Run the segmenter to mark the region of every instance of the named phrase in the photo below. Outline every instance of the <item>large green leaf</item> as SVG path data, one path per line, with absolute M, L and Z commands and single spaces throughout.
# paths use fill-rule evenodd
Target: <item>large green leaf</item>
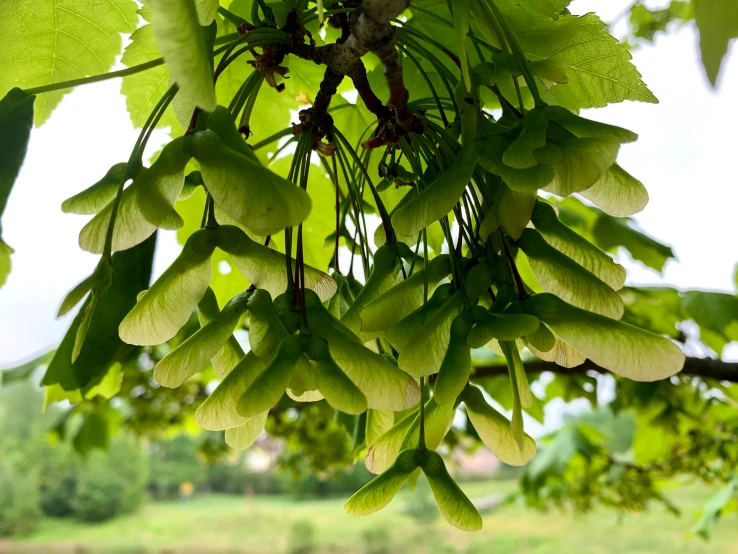
M 273 407 L 279 400 L 285 392 L 296 369 L 299 360 L 304 354 L 305 350 L 303 338 L 297 335 L 293 335 L 283 340 L 276 355 L 263 372 L 258 375 L 239 399 L 237 405 L 238 413 L 244 416 L 251 417 Z
M 434 181 L 392 215 L 392 224 L 397 234 L 401 236 L 417 237 L 419 231 L 448 214 L 459 200 L 471 178 L 479 158 L 479 152 L 473 143 L 462 148 L 452 166 L 448 168 Z
M 657 103 L 657 100 L 641 79 L 641 75 L 630 61 L 632 57 L 628 50 L 606 31 L 607 27 L 597 15 L 591 13 L 580 17 L 563 15 L 554 20 L 543 18 L 534 19 L 523 27 L 516 25 L 515 31 L 522 48 L 530 60 L 551 59 L 566 63 L 568 84 L 554 86 L 550 93 L 564 105 L 573 108 L 602 107 L 609 103 L 631 100 Z
M 360 293 L 356 297 L 346 313 L 341 317 L 341 322 L 365 342 L 377 337 L 376 333 L 370 333 L 364 332 L 363 323 L 363 310 L 366 305 L 371 303 L 389 291 L 393 290 L 399 279 L 399 274 L 402 260 L 395 244 L 386 244 L 377 249 L 374 255 L 374 262 L 371 273 Z
M 237 450 L 249 448 L 259 436 L 263 430 L 269 413 L 267 411 L 257 414 L 250 418 L 244 423 L 241 426 L 227 429 L 225 433 L 225 439 L 227 444 L 232 448 Z
M 213 431 L 240 427 L 251 418 L 240 415 L 237 410 L 238 400 L 254 381 L 265 369 L 266 365 L 257 358 L 253 352 L 249 352 L 224 379 L 200 406 L 195 413 L 195 421 L 202 428 Z
M 249 238 L 245 233 L 236 227 L 224 225 L 220 227 L 218 231 L 220 238 L 219 247 L 231 256 L 234 264 L 241 273 L 255 286 L 265 290 L 275 297 L 285 292 L 288 282 L 286 272 L 287 263 L 285 255 L 275 250 L 258 243 Z M 322 301 L 327 301 L 335 294 L 337 287 L 336 283 L 329 275 L 310 266 L 305 266 L 305 281 L 306 287 L 316 292 Z M 294 276 L 296 262 L 293 259 L 292 264 Z
M 251 294 L 247 292 L 235 297 L 227 304 L 219 315 L 212 319 L 158 362 L 154 369 L 154 379 L 163 386 L 174 388 L 179 387 L 185 381 L 203 368 L 221 349 L 229 339 L 239 322 L 242 315 L 246 312 L 249 298 Z
M 224 379 L 227 374 L 241 361 L 245 354 L 242 348 L 235 337 L 231 335 L 223 346 L 211 359 L 211 363 L 214 371 L 218 379 Z M 200 325 L 203 326 L 220 315 L 220 311 L 214 291 L 209 287 L 204 296 L 198 305 L 198 316 L 200 321 Z
M 199 23 L 197 11 L 193 0 L 156 0 L 152 5 L 152 20 L 157 44 L 170 70 L 172 76 L 179 86 L 184 97 L 206 111 L 213 111 L 217 104 L 212 75 L 211 60 L 203 30 Z
M 127 165 L 126 161 L 112 166 L 104 176 L 100 180 L 83 191 L 69 198 L 62 203 L 62 211 L 66 213 L 72 213 L 82 215 L 91 215 L 96 214 L 103 210 L 115 197 L 118 189 L 125 176 Z
M 525 311 L 539 318 L 562 340 L 575 348 L 597 364 L 621 376 L 637 381 L 653 381 L 667 378 L 680 371 L 684 363 L 685 356 L 678 346 L 669 339 L 624 323 L 574 307 L 551 294 L 537 294 L 520 303 Z
M 683 306 L 685 313 L 700 326 L 701 338 L 704 341 L 720 355 L 725 345 L 731 341 L 738 341 L 738 296 L 716 292 L 688 291 L 684 293 Z
M 120 337 L 129 344 L 152 345 L 162 344 L 173 337 L 191 316 L 194 310 L 207 291 L 212 271 L 211 257 L 218 240 L 217 231 L 204 229 L 190 235 L 178 257 L 141 298 L 120 324 Z
M 366 397 L 370 408 L 374 409 L 398 411 L 409 408 L 417 404 L 420 398 L 418 385 L 412 378 L 382 356 L 366 348 L 359 338 L 339 322 L 319 303 L 317 296 L 308 292 L 308 322 L 312 331 L 327 341 L 329 346 L 331 355 L 337 364 Z
M 360 313 L 362 331 L 369 333 L 385 331 L 423 305 L 424 291 L 426 279 L 426 271 L 421 268 L 415 272 L 409 277 L 396 285 L 377 298 L 365 304 Z M 427 293 L 432 294 L 438 282 L 447 277 L 452 272 L 448 255 L 444 254 L 431 259 L 428 264 L 427 280 L 429 289 Z
M 468 385 L 461 396 L 466 408 L 468 417 L 482 441 L 489 450 L 502 461 L 507 464 L 517 466 L 524 465 L 532 459 L 536 452 L 536 443 L 529 435 L 525 435 L 522 448 L 513 436 L 510 421 L 487 403 L 480 389 L 476 386 Z
M 365 457 L 365 465 L 370 472 L 378 474 L 390 467 L 402 450 L 415 447 L 418 443 L 419 437 L 420 419 L 419 410 L 414 410 L 388 429 L 372 443 Z M 427 448 L 434 449 L 439 446 L 451 427 L 456 411 L 456 403 L 439 404 L 433 396 L 425 404 L 424 410 L 425 418 L 425 442 Z
M 121 82 L 121 92 L 126 98 L 126 105 L 133 125 L 139 128 L 143 126 L 159 100 L 166 93 L 170 86 L 170 74 L 167 65 L 160 66 L 124 77 Z M 156 45 L 153 26 L 149 24 L 139 28 L 132 34 L 121 59 L 122 63 L 129 67 L 142 64 L 163 56 Z M 163 127 L 179 128 L 179 124 L 170 106 L 156 125 Z
M 183 189 L 185 180 L 184 169 L 191 158 L 185 137 L 180 137 L 167 144 L 151 167 L 142 171 L 132 184 L 123 191 L 114 224 L 112 247 L 114 251 L 128 249 L 143 241 L 156 231 L 173 211 L 174 205 Z M 102 253 L 115 202 L 113 200 L 82 229 L 79 239 L 80 247 L 89 252 Z
M 25 157 L 30 137 L 30 132 L 33 125 L 34 103 L 36 97 L 28 95 L 18 89 L 12 89 L 0 102 L 0 287 L 3 286 L 10 271 L 10 255 L 12 251 L 2 240 L 2 216 L 7 204 L 8 198 L 19 173 Z M 2 6 L 0 6 L 0 18 L 2 15 Z
M 357 415 L 367 411 L 367 401 L 365 396 L 358 388 L 342 371 L 331 357 L 328 345 L 325 340 L 318 337 L 310 337 L 307 348 L 307 353 L 311 360 L 313 366 L 311 370 L 317 372 L 317 381 L 318 389 L 332 407 L 349 414 Z
M 468 336 L 474 323 L 470 312 L 463 312 L 454 319 L 451 325 L 448 346 L 439 370 L 434 387 L 434 397 L 439 404 L 453 403 L 469 381 L 471 370 L 471 354 Z
M 599 246 L 605 250 L 615 250 L 619 245 L 627 249 L 635 260 L 643 262 L 647 266 L 661 272 L 668 260 L 675 258 L 671 248 L 657 241 L 636 229 L 631 219 L 614 218 L 604 214 L 598 217 L 592 232 Z
M 549 203 L 538 201 L 534 209 L 532 220 L 537 229 L 549 244 L 601 280 L 615 290 L 620 290 L 625 282 L 626 274 L 625 270 L 621 265 L 614 262 L 611 257 L 572 230 L 560 221 L 553 207 Z
M 694 6 L 695 18 L 700 36 L 700 45 L 702 62 L 711 84 L 715 87 L 723 63 L 724 57 L 728 51 L 729 43 L 738 36 L 738 10 L 733 0 L 694 0 Z
M 27 89 L 107 72 L 113 65 L 122 48 L 121 33 L 132 33 L 137 27 L 136 3 L 132 0 L 103 0 L 96 2 L 82 2 L 71 0 L 7 0 L 0 3 L 0 95 L 4 95 L 14 87 Z M 36 104 L 35 122 L 38 126 L 44 123 L 69 89 L 44 94 Z
M 438 506 L 445 519 L 452 525 L 464 531 L 477 531 L 482 529 L 482 518 L 477 510 L 449 474 L 442 458 L 436 452 L 429 450 L 425 454 L 425 458 L 421 467 L 427 478 Z
M 584 309 L 617 319 L 623 316 L 623 304 L 621 298 L 614 290 L 592 273 L 547 243 L 536 230 L 527 228 L 517 243 L 526 255 L 534 275 L 545 291 L 553 293 L 570 303 Z
M 649 198 L 648 193 L 644 185 L 624 170 L 617 164 L 613 164 L 597 182 L 579 194 L 600 208 L 609 215 L 617 217 L 623 217 L 635 214 L 643 210 L 648 202 Z
M 90 328 L 87 338 L 76 360 L 72 363 L 72 354 L 78 329 L 90 299 L 86 302 L 75 318 L 50 363 L 42 382 L 46 386 L 57 384 L 67 391 L 80 389 L 85 392 L 100 382 L 111 364 L 122 359 L 132 351 L 131 347 L 123 343 L 118 336 L 118 325 L 135 304 L 138 293 L 148 286 L 152 268 L 156 239 L 155 235 L 143 243 L 132 249 L 114 254 L 112 280 L 110 287 L 98 301 L 93 317 L 94 324 Z
M 304 190 L 248 157 L 227 147 L 213 131 L 203 131 L 192 136 L 192 150 L 194 156 L 200 164 L 204 184 L 220 208 L 255 234 L 265 236 L 273 234 L 285 228 L 297 225 L 305 220 L 310 212 L 311 206 L 311 199 Z
M 376 512 L 387 506 L 418 466 L 417 450 L 404 450 L 397 458 L 394 464 L 388 469 L 354 494 L 345 504 L 345 511 L 351 516 L 365 516 Z
M 457 291 L 437 309 L 431 313 L 427 319 L 408 342 L 401 348 L 398 364 L 401 369 L 416 377 L 427 376 L 438 372 L 444 359 L 450 336 L 451 325 L 455 317 L 462 311 L 464 303 L 462 291 Z M 402 320 L 397 325 L 403 325 Z

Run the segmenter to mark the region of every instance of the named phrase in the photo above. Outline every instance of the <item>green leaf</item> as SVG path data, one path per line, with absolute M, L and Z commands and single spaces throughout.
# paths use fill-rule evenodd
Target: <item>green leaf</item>
M 546 147 L 536 151 L 536 158 L 541 162 L 554 168 L 555 176 L 552 182 L 545 186 L 544 190 L 560 196 L 565 196 L 588 189 L 600 180 L 607 171 L 615 162 L 621 144 L 616 137 L 608 136 L 581 138 L 569 136 L 564 131 L 555 137 L 550 137 Z
M 249 448 L 256 440 L 264 429 L 268 415 L 267 411 L 257 414 L 250 418 L 244 423 L 241 426 L 227 429 L 225 433 L 225 439 L 227 444 L 232 448 L 237 450 Z
M 694 0 L 694 6 L 695 18 L 700 37 L 700 45 L 702 62 L 709 80 L 715 88 L 724 58 L 728 50 L 730 41 L 738 37 L 738 13 L 734 2 L 730 0 Z
M 462 399 L 466 407 L 468 417 L 485 446 L 504 463 L 515 466 L 522 466 L 529 462 L 536 453 L 536 442 L 526 433 L 521 447 L 513 435 L 510 421 L 487 403 L 480 389 L 476 386 L 468 385 L 462 394 Z
M 314 365 L 313 371 L 317 372 L 317 385 L 320 392 L 331 406 L 343 412 L 354 415 L 361 414 L 367 410 L 367 401 L 365 396 L 358 388 L 343 372 L 331 357 L 328 345 L 325 340 L 318 337 L 312 337 L 308 342 L 307 353 Z
M 437 287 L 433 294 L 428 301 L 409 315 L 402 319 L 387 330 L 385 337 L 395 349 L 401 352 L 411 341 L 421 329 L 427 320 L 443 306 L 445 302 L 451 298 L 453 292 L 451 284 L 444 284 Z
M 7 276 L 11 273 L 12 263 L 10 257 L 13 251 L 0 237 L 0 289 L 7 282 Z
M 688 291 L 684 294 L 682 305 L 688 317 L 694 320 L 700 327 L 701 337 L 718 355 L 722 355 L 722 350 L 726 343 L 733 341 L 738 341 L 738 296 L 718 292 Z M 709 331 L 717 335 L 714 337 L 705 331 Z
M 365 458 L 365 465 L 370 472 L 377 474 L 382 472 L 390 467 L 402 450 L 415 447 L 419 440 L 420 415 L 418 408 L 403 418 L 374 441 L 369 449 Z M 427 448 L 434 449 L 439 446 L 451 427 L 456 411 L 456 405 L 452 403 L 441 405 L 432 397 L 425 403 L 425 442 Z
M 288 284 L 286 272 L 287 261 L 284 254 L 251 240 L 246 234 L 235 226 L 224 225 L 217 229 L 220 237 L 218 246 L 230 256 L 238 270 L 255 286 L 265 290 L 275 297 L 283 293 L 286 289 Z M 329 300 L 335 293 L 337 289 L 336 283 L 329 275 L 310 266 L 305 266 L 305 283 L 307 288 L 316 292 L 322 302 Z M 295 271 L 296 263 L 293 258 L 293 276 Z
M 367 447 L 371 447 L 375 443 L 377 439 L 393 427 L 395 417 L 393 412 L 389 411 L 376 410 L 368 409 L 366 417 L 366 429 L 365 434 Z
M 360 313 L 362 331 L 369 333 L 385 331 L 422 306 L 424 295 L 424 285 L 426 278 L 425 270 L 421 268 L 377 298 L 365 304 Z M 439 281 L 449 276 L 451 270 L 450 261 L 448 255 L 444 254 L 434 257 L 428 264 L 428 279 L 429 294 L 433 293 Z
M 112 67 L 121 51 L 122 45 L 121 33 L 132 33 L 137 27 L 136 3 L 132 0 L 106 0 L 102 2 L 77 2 L 70 0 L 16 0 L 0 2 L 0 96 L 15 87 L 26 89 L 104 73 Z M 44 94 L 38 99 L 35 116 L 36 126 L 44 123 L 69 89 Z
M 17 178 L 25 158 L 33 122 L 35 96 L 30 96 L 17 88 L 9 91 L 0 102 L 0 150 L 2 154 L 0 158 L 0 219 L 5 211 L 10 193 Z M 2 12 L 4 6 L 0 6 L 0 22 L 2 19 Z M 1 218 L 0 220 L 0 237 L 2 233 Z M 0 50 L 3 41 L 0 37 Z M 2 72 L 0 68 L 0 78 L 2 78 Z
M 734 477 L 726 485 L 713 495 L 705 502 L 701 517 L 693 527 L 692 531 L 705 539 L 709 539 L 710 533 L 722 514 L 727 511 L 728 506 L 738 504 L 737 500 L 738 496 L 738 478 Z
M 403 449 L 403 445 L 407 445 L 407 449 L 416 446 L 406 439 L 410 433 L 419 426 L 419 416 L 418 411 L 414 411 L 392 425 L 392 426 L 373 441 L 369 448 L 364 461 L 367 469 L 374 474 L 379 474 L 387 470 L 395 461 L 400 453 Z
M 471 354 L 468 336 L 474 324 L 470 312 L 463 312 L 454 319 L 450 328 L 450 335 L 447 349 L 440 367 L 434 388 L 434 397 L 438 403 L 442 405 L 455 402 L 457 398 L 468 382 L 471 371 Z
M 237 402 L 237 409 L 239 414 L 250 417 L 270 409 L 278 402 L 288 387 L 291 377 L 295 373 L 299 359 L 303 356 L 305 351 L 303 338 L 297 335 L 292 335 L 282 341 L 276 355 L 266 368 L 249 386 Z
M 246 312 L 249 298 L 251 293 L 246 292 L 233 298 L 224 308 L 222 312 L 203 326 L 158 362 L 154 368 L 154 379 L 163 386 L 173 388 L 179 387 L 188 379 L 203 368 L 222 348 L 228 341 L 239 322 L 242 315 Z
M 245 354 L 239 343 L 234 336 L 230 336 L 222 347 L 210 361 L 214 371 L 218 379 L 224 379 L 235 366 L 241 361 Z M 201 326 L 206 325 L 210 321 L 218 317 L 220 311 L 214 291 L 209 287 L 204 296 L 198 305 L 198 314 Z
M 513 402 L 512 409 L 511 434 L 521 450 L 524 446 L 525 435 L 523 425 L 522 411 L 523 403 L 523 392 L 528 393 L 526 398 L 529 408 L 532 400 L 528 386 L 527 379 L 523 370 L 516 344 L 511 342 L 503 341 L 499 343 L 502 352 L 507 362 L 512 398 Z M 521 374 L 524 381 L 524 385 L 520 380 Z
M 170 87 L 170 78 L 169 69 L 165 64 L 148 70 L 123 77 L 121 84 L 121 92 L 126 98 L 126 105 L 133 125 L 138 128 L 142 128 L 157 103 L 164 95 Z M 121 62 L 129 67 L 142 64 L 163 56 L 156 45 L 153 26 L 149 24 L 136 29 L 124 51 Z M 179 128 L 179 124 L 170 105 L 156 126 L 159 127 L 170 127 L 174 129 Z
M 449 341 L 451 326 L 454 319 L 462 311 L 464 304 L 462 291 L 457 291 L 439 307 L 430 313 L 422 325 L 413 336 L 400 350 L 398 364 L 401 369 L 416 377 L 428 376 L 438 372 L 446 353 L 446 347 Z M 404 325 L 402 320 L 397 325 Z
M 103 178 L 88 188 L 64 201 L 62 204 L 62 211 L 65 213 L 72 213 L 82 215 L 91 215 L 96 214 L 103 210 L 108 204 L 114 200 L 118 189 L 124 178 L 127 166 L 126 162 L 113 165 L 108 171 Z
M 249 352 L 244 357 L 197 409 L 194 416 L 197 424 L 204 429 L 214 431 L 239 427 L 251 419 L 239 414 L 237 410 L 237 404 L 239 399 L 261 373 L 266 369 L 266 365 L 257 358 L 253 352 Z M 258 418 L 258 414 L 252 417 Z
M 561 106 L 547 106 L 543 109 L 549 118 L 554 121 L 579 138 L 604 137 L 614 137 L 621 143 L 626 143 L 635 141 L 639 137 L 636 133 L 620 127 L 607 124 L 585 118 L 575 114 L 569 110 Z
M 129 344 L 150 345 L 162 344 L 173 337 L 191 316 L 194 310 L 207 291 L 212 271 L 211 257 L 218 241 L 217 231 L 202 229 L 194 233 L 189 237 L 180 254 L 172 264 L 145 293 L 121 323 L 119 331 L 121 339 Z
M 529 223 L 536 201 L 538 195 L 533 192 L 523 192 L 511 189 L 506 187 L 498 206 L 498 222 L 513 240 L 518 240 Z M 479 232 L 482 233 L 481 227 Z
M 194 0 L 195 5 L 198 17 L 198 21 L 201 26 L 205 26 L 210 25 L 215 18 L 219 7 L 219 0 Z
M 182 95 L 206 111 L 213 111 L 217 105 L 211 65 L 211 54 L 208 50 L 203 29 L 199 24 L 197 11 L 193 0 L 156 0 L 152 5 L 152 20 L 157 44 L 170 70 L 172 77 L 180 87 Z
M 523 314 L 501 314 L 493 313 L 477 305 L 473 310 L 474 320 L 476 324 L 469 334 L 468 340 L 471 348 L 480 348 L 493 339 L 504 341 L 514 341 L 523 336 L 535 333 L 539 327 L 539 321 L 534 317 Z
M 643 210 L 647 204 L 649 199 L 648 192 L 643 184 L 621 168 L 618 164 L 613 164 L 596 183 L 579 194 L 600 208 L 609 215 L 617 217 L 623 217 L 635 214 Z
M 550 164 L 540 163 L 532 167 L 524 169 L 515 169 L 504 164 L 502 158 L 510 143 L 506 137 L 499 135 L 483 135 L 476 142 L 481 154 L 479 163 L 485 170 L 495 175 L 499 175 L 508 186 L 513 190 L 521 192 L 534 193 L 540 188 L 544 187 L 553 181 L 555 174 L 554 169 Z
M 108 446 L 110 432 L 107 419 L 104 415 L 96 412 L 92 412 L 85 415 L 83 423 L 72 440 L 73 446 L 76 452 L 83 456 L 87 456 L 93 449 L 100 449 L 105 450 Z
M 684 354 L 675 343 L 666 338 L 619 321 L 585 311 L 570 305 L 551 294 L 538 294 L 520 303 L 523 309 L 546 323 L 556 335 L 596 363 L 618 375 L 637 381 L 654 381 L 670 377 L 681 370 L 685 359 Z
M 425 454 L 425 458 L 421 467 L 430 485 L 436 501 L 443 516 L 450 524 L 464 531 L 477 531 L 482 529 L 482 518 L 477 510 L 449 474 L 442 457 L 429 449 Z
M 72 363 L 72 354 L 76 335 L 89 299 L 75 318 L 51 361 L 41 384 L 47 386 L 58 384 L 65 390 L 70 391 L 79 389 L 86 391 L 100 382 L 111 364 L 124 359 L 130 352 L 130 348 L 118 338 L 118 327 L 121 321 L 135 304 L 138 293 L 149 285 L 156 242 L 155 235 L 135 248 L 114 254 L 112 279 L 109 290 L 99 300 L 93 317 L 94 325 L 90 328 L 87 339 L 76 360 Z
M 416 450 L 404 450 L 397 458 L 394 464 L 388 469 L 359 490 L 347 501 L 344 507 L 348 514 L 354 516 L 366 516 L 376 512 L 387 506 L 418 466 Z
M 626 248 L 635 260 L 643 262 L 647 266 L 661 272 L 669 259 L 673 259 L 674 255 L 671 248 L 655 240 L 636 229 L 630 219 L 618 219 L 602 214 L 597 220 L 593 230 L 593 234 L 598 244 L 605 250 L 613 250 L 620 246 Z
M 364 342 L 377 338 L 375 333 L 364 332 L 362 316 L 364 307 L 395 288 L 399 280 L 399 275 L 402 259 L 395 244 L 385 244 L 377 249 L 374 255 L 374 262 L 371 273 L 361 291 L 342 318 L 341 322 Z
M 192 153 L 200 164 L 202 177 L 206 187 L 220 208 L 255 234 L 265 236 L 273 234 L 287 227 L 295 226 L 304 221 L 310 212 L 311 204 L 310 198 L 304 190 L 248 157 L 227 147 L 213 131 L 205 131 L 192 135 Z
M 132 184 L 123 191 L 114 225 L 112 247 L 114 251 L 128 249 L 144 241 L 160 227 L 172 212 L 175 204 L 184 186 L 184 170 L 191 157 L 188 148 L 186 137 L 180 137 L 167 144 L 151 167 L 142 171 Z M 113 200 L 82 229 L 79 239 L 80 247 L 84 250 L 94 253 L 102 253 L 115 202 Z
M 417 237 L 418 232 L 451 212 L 470 180 L 480 155 L 473 143 L 463 146 L 454 163 L 435 180 L 392 215 L 392 223 L 397 235 L 402 236 Z
M 615 290 L 620 290 L 625 283 L 626 273 L 624 268 L 613 261 L 611 257 L 572 230 L 560 221 L 553 207 L 546 202 L 538 201 L 535 206 L 533 213 L 532 221 L 547 243 L 601 280 Z
M 622 300 L 614 290 L 589 271 L 547 243 L 536 230 L 527 228 L 517 243 L 526 255 L 534 275 L 545 291 L 555 294 L 567 302 L 583 309 L 617 319 L 621 318 L 624 310 Z
M 40 355 L 27 362 L 11 368 L 7 368 L 0 370 L 0 386 L 6 386 L 15 383 L 25 382 L 31 378 L 39 367 L 46 364 L 53 355 L 55 351 L 51 350 Z
M 538 162 L 533 154 L 536 149 L 546 146 L 546 134 L 548 126 L 548 115 L 545 108 L 535 108 L 526 114 L 518 125 L 519 133 L 517 137 L 504 152 L 502 159 L 504 164 L 515 169 L 527 169 L 535 166 Z
M 307 297 L 309 326 L 313 332 L 328 342 L 331 355 L 337 364 L 366 397 L 370 408 L 384 410 L 400 411 L 416 405 L 420 398 L 418 385 L 413 379 L 382 356 L 366 348 L 360 339 L 338 321 L 318 302 L 318 298 L 309 293 Z
M 607 26 L 593 13 L 582 16 L 561 15 L 556 20 L 537 18 L 521 26 L 514 23 L 516 35 L 529 60 L 553 59 L 567 64 L 568 84 L 554 86 L 550 92 L 562 105 L 572 108 L 604 107 L 608 103 L 630 100 L 657 103 L 657 99 L 642 81 L 639 72 L 630 61 L 632 57 L 628 50 L 606 31 Z

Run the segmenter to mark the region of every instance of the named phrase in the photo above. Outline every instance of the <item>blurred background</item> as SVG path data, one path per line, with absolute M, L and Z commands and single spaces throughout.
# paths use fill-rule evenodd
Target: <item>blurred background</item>
M 152 396 L 158 386 L 142 373 L 139 381 L 122 380 L 121 401 L 108 404 L 105 422 L 69 414 L 64 403 L 52 405 L 38 384 L 38 368 L 61 339 L 71 320 L 53 318 L 63 294 L 94 268 L 96 258 L 75 248 L 80 222 L 58 210 L 61 201 L 99 177 L 136 138 L 118 82 L 110 81 L 74 91 L 58 109 L 53 121 L 34 131 L 25 165 L 3 221 L 5 240 L 14 247 L 13 270 L 0 294 L 0 368 L 13 368 L 0 382 L 0 552 L 194 552 L 391 554 L 398 553 L 458 554 L 559 553 L 567 550 L 597 553 L 738 553 L 737 476 L 726 486 L 725 479 L 694 479 L 700 468 L 654 467 L 656 477 L 601 483 L 594 457 L 661 448 L 658 428 L 652 434 L 637 433 L 644 420 L 630 412 L 612 410 L 614 384 L 603 377 L 580 383 L 574 392 L 545 374 L 536 384 L 540 396 L 549 397 L 538 419 L 525 422 L 530 432 L 546 446 L 527 469 L 505 466 L 486 450 L 465 440 L 463 420 L 445 452 L 463 489 L 484 515 L 484 531 L 467 535 L 445 524 L 424 481 L 412 491 L 405 489 L 387 509 L 365 520 L 349 518 L 343 511 L 344 500 L 372 477 L 360 461 L 350 469 L 352 436 L 321 403 L 299 412 L 288 407 L 276 415 L 253 448 L 238 453 L 226 448 L 222 433 L 203 432 L 179 407 L 200 402 L 215 386 L 205 382 Z M 716 88 L 705 77 L 690 2 L 573 1 L 570 8 L 575 15 L 595 11 L 632 50 L 634 62 L 661 104 L 616 104 L 602 110 L 588 110 L 587 116 L 635 130 L 641 138 L 621 151 L 619 162 L 646 184 L 652 200 L 644 212 L 634 218 L 640 230 L 672 248 L 661 263 L 650 263 L 621 248 L 616 258 L 628 268 L 628 284 L 737 293 L 738 234 L 734 212 L 738 202 L 735 171 L 738 83 L 738 58 L 726 55 Z M 711 337 L 698 328 L 698 339 L 684 343 L 688 354 L 738 362 L 738 343 Z M 175 233 L 161 232 L 157 245 L 156 276 L 175 258 L 180 247 Z M 149 145 L 150 155 L 162 146 L 168 131 L 157 130 Z M 98 392 L 103 399 L 117 384 L 103 382 Z M 101 120 L 106 126 L 105 141 L 94 134 Z M 651 317 L 670 317 L 659 303 Z M 152 352 L 149 367 L 164 353 Z

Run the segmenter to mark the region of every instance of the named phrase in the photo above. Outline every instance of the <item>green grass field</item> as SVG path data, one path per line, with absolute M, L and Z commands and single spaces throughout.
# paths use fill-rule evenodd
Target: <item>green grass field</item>
M 447 525 L 440 517 L 430 524 L 422 524 L 403 512 L 413 492 L 404 490 L 386 510 L 367 518 L 353 519 L 343 512 L 341 499 L 318 500 L 298 502 L 286 497 L 203 496 L 181 501 L 150 503 L 134 514 L 101 524 L 81 524 L 66 520 L 45 519 L 32 537 L 0 544 L 0 552 L 118 552 L 296 554 L 324 553 L 367 554 L 655 554 L 738 554 L 738 520 L 732 515 L 719 522 L 709 543 L 688 535 L 698 508 L 712 492 L 704 488 L 691 487 L 675 490 L 671 497 L 685 512 L 680 519 L 655 506 L 649 513 L 618 517 L 615 512 L 602 510 L 585 517 L 577 517 L 567 513 L 538 513 L 520 506 L 502 506 L 485 515 L 483 531 L 473 534 L 463 533 Z M 516 486 L 513 482 L 466 483 L 463 487 L 472 500 L 507 493 Z M 302 527 L 313 528 L 314 549 L 291 538 Z

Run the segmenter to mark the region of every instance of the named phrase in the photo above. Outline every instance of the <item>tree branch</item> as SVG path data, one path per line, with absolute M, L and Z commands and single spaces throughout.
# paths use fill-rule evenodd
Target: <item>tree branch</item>
M 680 374 L 729 382 L 738 383 L 738 362 L 728 362 L 707 358 L 698 358 L 688 357 Z M 611 372 L 589 360 L 578 366 L 571 368 L 562 367 L 553 362 L 536 360 L 525 363 L 526 373 L 540 373 L 547 371 L 557 374 L 573 375 L 580 374 L 590 371 L 606 374 Z M 507 365 L 489 365 L 473 367 L 473 378 L 479 378 L 508 375 Z

